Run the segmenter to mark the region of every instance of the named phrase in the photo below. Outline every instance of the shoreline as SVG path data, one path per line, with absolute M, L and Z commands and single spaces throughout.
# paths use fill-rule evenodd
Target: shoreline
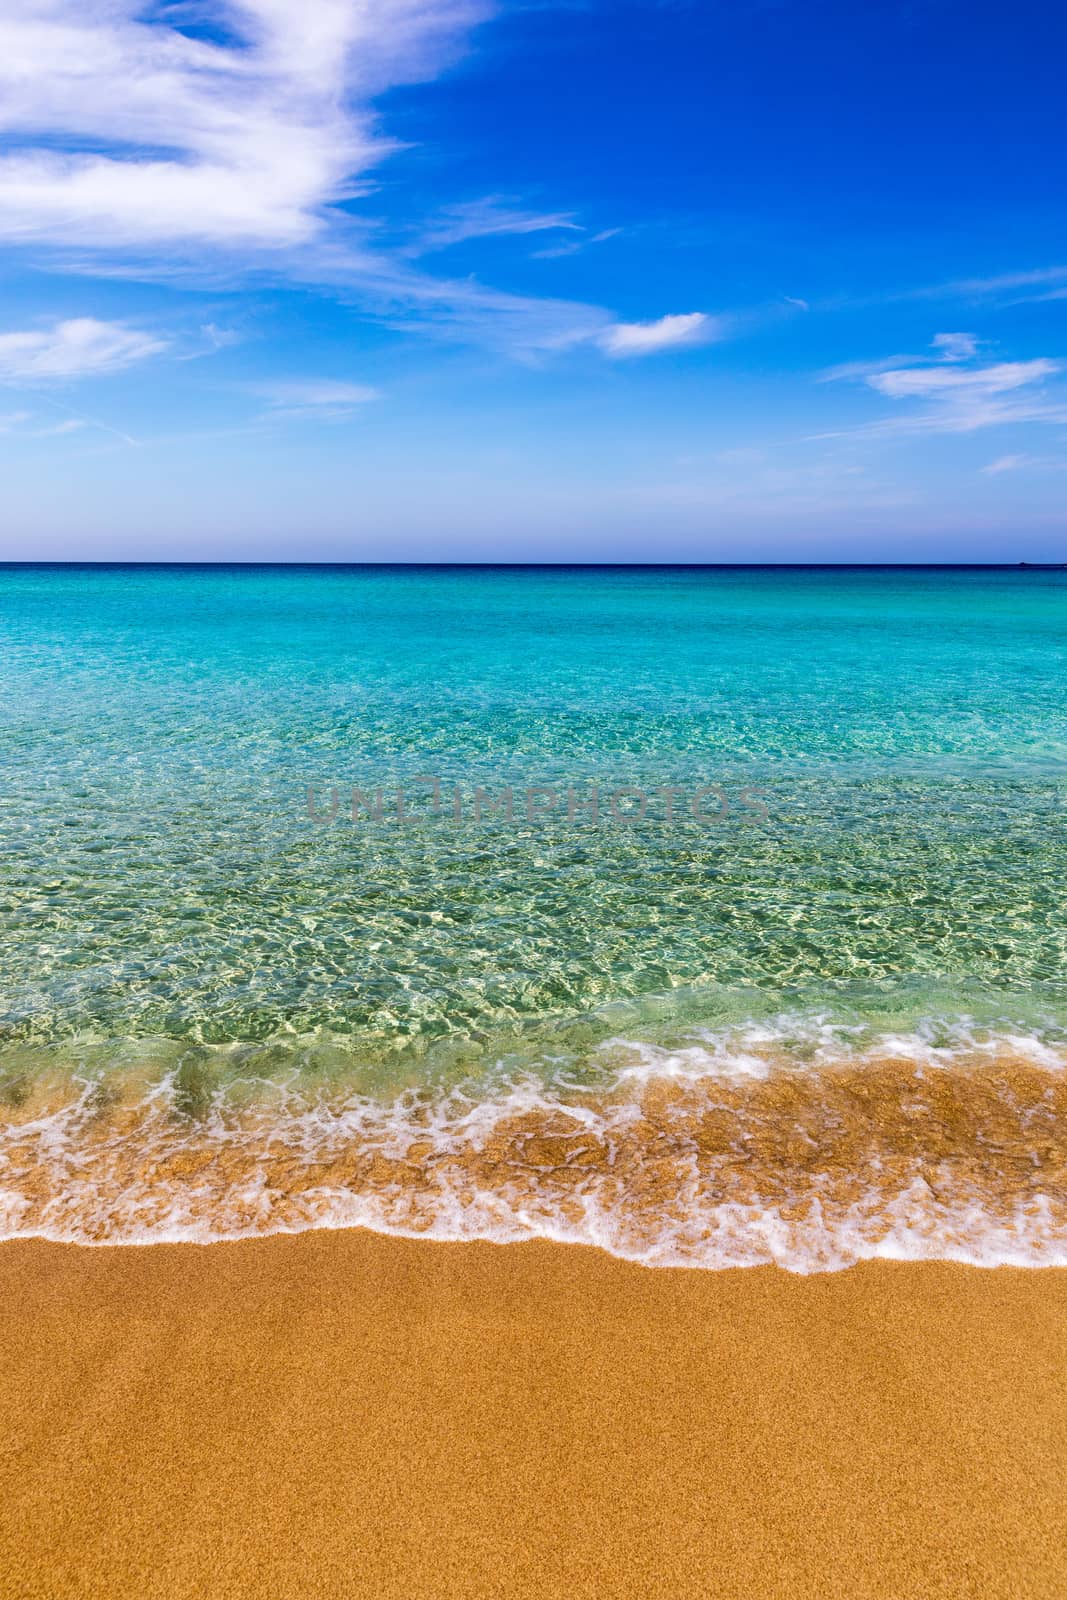
M 21 1600 L 68 1595 L 146 1600 L 324 1597 L 633 1595 L 928 1600 L 1061 1595 L 1067 1532 L 1067 1271 L 880 1262 L 802 1278 L 768 1266 L 721 1272 L 642 1268 L 582 1245 L 415 1242 L 361 1231 L 317 1231 L 230 1243 L 87 1248 L 33 1240 L 0 1243 L 0 1590 Z
M 925 1046 L 915 1055 L 898 1039 L 895 1048 L 802 1063 L 779 1052 L 718 1057 L 707 1041 L 667 1051 L 630 1044 L 603 1085 L 565 1090 L 515 1079 L 480 1097 L 461 1092 L 381 1099 L 325 1089 L 227 1102 L 225 1089 L 203 1062 L 159 1080 L 84 1079 L 65 1096 L 41 1079 L 0 1120 L 0 1237 L 133 1245 L 266 1237 L 318 1228 L 366 1228 L 396 1237 L 510 1243 L 533 1238 L 601 1246 L 619 1258 L 657 1266 L 720 1269 L 772 1263 L 800 1273 L 849 1267 L 862 1259 L 951 1260 L 985 1266 L 1067 1266 L 1067 1074 L 1063 1053 L 994 1039 L 965 1053 Z

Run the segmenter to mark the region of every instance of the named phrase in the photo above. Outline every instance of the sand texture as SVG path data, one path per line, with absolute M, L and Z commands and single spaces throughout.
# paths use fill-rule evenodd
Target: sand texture
M 231 1244 L 100 1248 L 13 1241 L 0 1246 L 0 1593 L 6 1597 L 133 1597 L 137 1600 L 549 1596 L 881 1597 L 1061 1597 L 1067 1595 L 1067 1272 L 877 1263 L 806 1279 L 769 1268 L 729 1272 L 646 1270 L 579 1246 L 414 1243 L 361 1232 L 321 1232 Z

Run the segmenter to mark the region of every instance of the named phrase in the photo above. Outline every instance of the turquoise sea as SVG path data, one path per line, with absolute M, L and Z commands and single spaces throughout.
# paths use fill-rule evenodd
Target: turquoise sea
M 200 1238 L 352 1223 L 443 1237 L 581 1238 L 642 1260 L 713 1266 L 770 1259 L 803 1271 L 881 1253 L 1032 1262 L 1067 1261 L 1067 817 L 1067 571 L 1030 569 L 708 568 L 126 567 L 0 567 L 0 1232 L 89 1240 Z

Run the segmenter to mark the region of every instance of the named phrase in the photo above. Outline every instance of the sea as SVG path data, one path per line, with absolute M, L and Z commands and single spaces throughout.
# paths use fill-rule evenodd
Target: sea
M 20 565 L 0 566 L 0 1236 L 106 1244 L 203 1241 L 350 1226 L 441 1240 L 578 1241 L 648 1265 L 710 1269 L 765 1264 L 813 1273 L 881 1257 L 1037 1266 L 1067 1262 L 1067 571 L 1033 568 Z

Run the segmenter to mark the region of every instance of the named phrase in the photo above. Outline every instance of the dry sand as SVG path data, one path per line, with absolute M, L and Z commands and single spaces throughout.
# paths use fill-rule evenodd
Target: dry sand
M 138 1600 L 522 1596 L 916 1597 L 1067 1596 L 1067 1272 L 879 1264 L 806 1280 L 769 1269 L 723 1273 L 642 1270 L 582 1247 L 418 1244 L 349 1231 L 213 1246 L 88 1249 L 32 1242 L 0 1245 L 0 1592 L 6 1597 L 134 1597 Z

